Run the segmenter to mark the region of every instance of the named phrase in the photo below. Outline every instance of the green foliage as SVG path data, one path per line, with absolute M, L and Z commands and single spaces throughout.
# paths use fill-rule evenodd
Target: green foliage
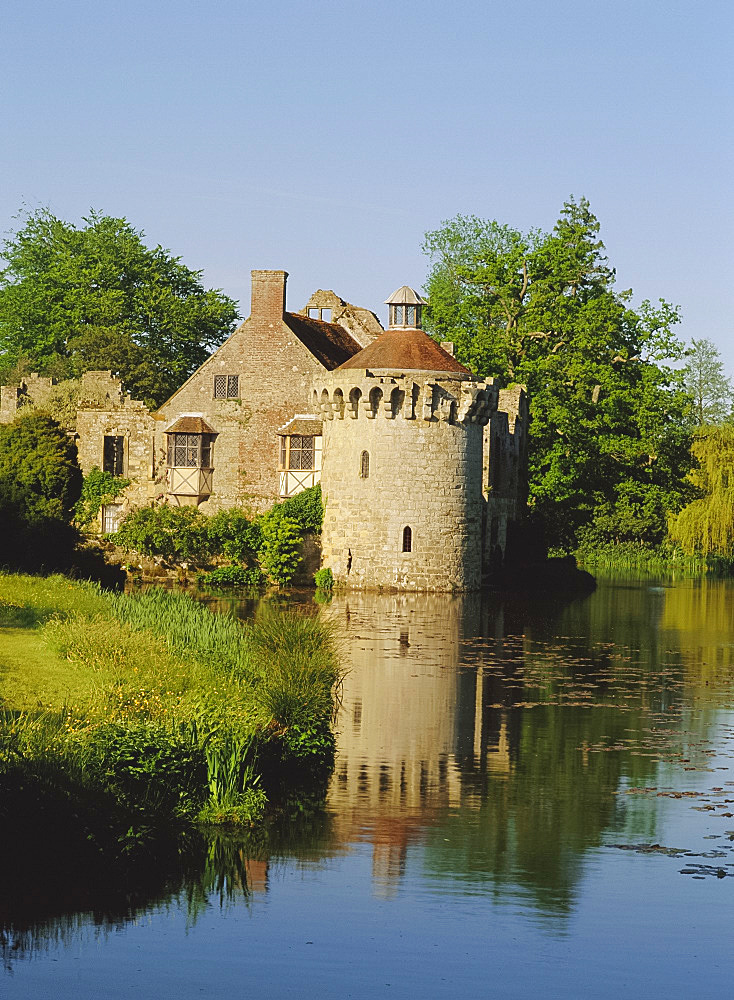
M 113 793 L 129 812 L 173 812 L 186 809 L 203 800 L 202 788 L 206 771 L 204 755 L 201 749 L 183 741 L 164 727 L 153 725 L 149 722 L 123 724 L 113 723 L 95 727 L 84 740 L 84 769 L 96 780 Z
M 552 233 L 521 232 L 495 222 L 460 216 L 427 235 L 424 248 L 432 263 L 426 286 L 431 302 L 426 324 L 434 337 L 455 342 L 457 357 L 479 374 L 526 385 L 530 402 L 529 453 L 529 504 L 532 515 L 543 525 L 549 544 L 565 549 L 574 548 L 579 530 L 592 524 L 599 535 L 611 539 L 636 533 L 650 542 L 663 536 L 666 516 L 687 500 L 685 475 L 689 468 L 690 404 L 681 373 L 667 363 L 682 358 L 683 349 L 672 333 L 679 311 L 661 300 L 657 307 L 645 302 L 635 311 L 628 305 L 632 293 L 614 291 L 614 273 L 604 257 L 598 222 L 585 199 L 567 201 Z
M 734 568 L 734 561 L 713 555 L 705 557 L 699 554 L 686 554 L 678 547 L 667 541 L 656 547 L 638 542 L 628 542 L 597 544 L 587 548 L 583 543 L 576 554 L 584 569 L 597 574 L 612 574 L 616 577 L 623 577 L 628 574 L 639 575 L 683 577 L 718 576 L 730 576 Z
M 317 484 L 289 498 L 277 505 L 282 515 L 297 522 L 302 533 L 320 533 L 323 525 L 323 508 L 321 486 Z
M 275 508 L 261 517 L 260 524 L 262 535 L 262 541 L 259 553 L 259 557 L 262 568 L 269 578 L 279 585 L 286 585 L 291 582 L 301 562 L 302 535 L 299 523 L 291 518 L 282 515 L 279 509 Z
M 260 784 L 260 776 L 256 770 L 257 744 L 255 738 L 245 739 L 229 736 L 213 739 L 206 747 L 206 753 L 209 799 L 198 815 L 199 822 L 213 825 L 234 824 L 241 826 L 252 825 L 261 819 L 267 803 L 267 796 Z
M 690 475 L 691 482 L 699 496 L 670 519 L 670 538 L 688 554 L 699 554 L 705 557 L 716 556 L 728 560 L 734 558 L 734 428 L 730 424 L 699 429 L 694 439 L 692 449 L 696 464 Z
M 207 529 L 209 520 L 195 507 L 178 507 L 166 504 L 154 507 L 140 508 L 129 513 L 121 523 L 113 541 L 122 547 L 150 556 L 160 556 L 168 560 L 179 562 L 203 560 L 212 553 Z
M 80 228 L 62 221 L 45 208 L 27 214 L 20 229 L 6 239 L 1 253 L 7 263 L 0 275 L 0 350 L 7 372 L 22 359 L 35 370 L 65 378 L 92 369 L 111 369 L 120 374 L 132 395 L 156 406 L 178 388 L 232 330 L 236 316 L 236 304 L 220 292 L 203 288 L 200 272 L 192 271 L 163 247 L 147 248 L 143 234 L 126 221 L 92 211 Z
M 262 538 L 259 522 L 250 518 L 245 511 L 237 508 L 223 510 L 212 516 L 207 523 L 207 535 L 212 553 L 222 554 L 234 561 L 249 564 L 260 546 Z
M 0 539 L 0 564 L 34 571 L 42 567 L 60 567 L 70 561 L 78 537 L 71 525 L 72 511 L 80 495 L 82 474 L 77 462 L 76 446 L 55 421 L 44 414 L 30 411 L 19 415 L 11 424 L 0 427 L 0 520 L 3 524 Z
M 82 475 L 78 465 L 76 446 L 55 421 L 43 414 L 33 412 L 25 414 L 21 413 L 11 424 L 0 427 L 0 480 L 3 500 L 13 511 L 18 521 L 33 528 L 52 522 L 68 524 L 81 491 Z
M 693 399 L 695 418 L 699 426 L 721 423 L 731 415 L 734 392 L 731 381 L 724 373 L 724 366 L 717 348 L 709 339 L 694 340 L 688 353 L 688 360 L 684 371 L 686 386 Z
M 314 575 L 314 579 L 317 589 L 324 591 L 331 592 L 334 586 L 334 577 L 331 569 L 327 567 L 318 570 Z
M 205 588 L 222 589 L 228 588 L 249 589 L 261 587 L 265 581 L 262 571 L 256 566 L 246 568 L 241 566 L 232 565 L 219 567 L 212 571 L 197 575 L 197 584 Z
M 103 505 L 111 504 L 126 487 L 130 485 L 130 480 L 120 477 L 115 477 L 111 473 L 103 471 L 95 466 L 90 471 L 83 479 L 80 497 L 74 508 L 74 516 L 76 524 L 82 528 L 87 527 L 98 515 Z

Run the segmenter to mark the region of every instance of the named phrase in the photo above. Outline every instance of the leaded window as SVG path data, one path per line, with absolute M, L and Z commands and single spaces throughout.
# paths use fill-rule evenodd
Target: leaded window
M 214 398 L 239 398 L 239 375 L 216 375 L 214 378 Z
M 314 470 L 314 435 L 292 435 L 289 437 L 290 447 L 289 459 L 287 467 L 291 470 Z
M 175 432 L 168 434 L 168 466 L 174 468 L 211 468 L 212 435 L 204 434 Z
M 370 459 L 368 450 L 361 453 L 360 468 L 360 477 L 364 479 L 368 478 L 370 473 Z

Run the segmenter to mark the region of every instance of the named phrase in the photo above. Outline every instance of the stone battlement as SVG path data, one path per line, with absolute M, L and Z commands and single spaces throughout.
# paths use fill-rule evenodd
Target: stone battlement
M 498 390 L 492 379 L 485 381 L 449 376 L 396 375 L 392 376 L 375 376 L 366 371 L 362 377 L 355 378 L 355 372 L 337 371 L 323 375 L 313 390 L 313 404 L 324 420 L 364 418 L 370 420 L 380 417 L 387 420 L 397 419 L 458 424 L 487 424 L 498 406 Z

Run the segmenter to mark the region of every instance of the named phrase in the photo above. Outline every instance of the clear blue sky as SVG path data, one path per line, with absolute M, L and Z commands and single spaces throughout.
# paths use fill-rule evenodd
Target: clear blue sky
M 4 0 L 0 29 L 0 231 L 11 230 L 20 205 L 47 205 L 62 218 L 76 222 L 91 207 L 123 217 L 204 273 L 205 282 L 239 299 L 243 316 L 249 312 L 249 269 L 274 267 L 289 270 L 289 308 L 299 309 L 316 287 L 332 288 L 349 301 L 384 312 L 381 302 L 400 284 L 422 285 L 427 267 L 420 249 L 423 233 L 458 213 L 472 213 L 523 228 L 551 228 L 566 197 L 586 195 L 598 217 L 619 288 L 633 287 L 636 300 L 663 297 L 683 307 L 682 336 L 712 338 L 734 373 L 734 278 L 732 178 L 734 8 L 729 0 L 561 0 L 418 2 L 264 2 L 140 0 Z

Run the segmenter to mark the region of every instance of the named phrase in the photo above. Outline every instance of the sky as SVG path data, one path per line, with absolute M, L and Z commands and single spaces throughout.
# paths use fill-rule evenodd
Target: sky
M 423 286 L 429 263 L 421 251 L 423 235 L 461 212 L 521 228 L 552 229 L 566 198 L 586 196 L 602 225 L 601 235 L 620 290 L 633 288 L 633 303 L 661 298 L 681 306 L 683 339 L 708 338 L 718 346 L 730 374 L 734 374 L 733 135 L 734 7 L 729 0 L 570 0 L 391 2 L 172 0 L 4 0 L 0 42 L 0 234 L 14 231 L 19 210 L 47 206 L 60 218 L 77 224 L 91 208 L 128 219 L 152 245 L 161 244 L 203 274 L 203 281 L 239 300 L 242 317 L 249 313 L 250 269 L 281 268 L 289 271 L 288 309 L 299 310 L 316 288 L 331 288 L 349 302 L 373 309 L 386 322 L 385 298 L 400 285 Z

